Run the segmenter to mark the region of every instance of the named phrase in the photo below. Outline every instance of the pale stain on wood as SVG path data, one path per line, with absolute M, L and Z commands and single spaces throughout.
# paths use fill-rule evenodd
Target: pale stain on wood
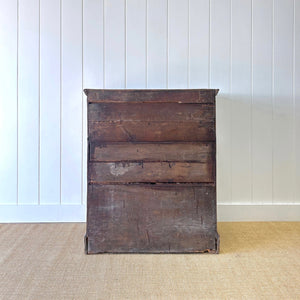
M 215 96 L 218 90 L 84 90 L 88 96 L 88 183 L 86 253 L 120 253 L 124 252 L 137 253 L 202 253 L 219 253 L 219 238 L 216 225 L 216 178 L 215 107 Z

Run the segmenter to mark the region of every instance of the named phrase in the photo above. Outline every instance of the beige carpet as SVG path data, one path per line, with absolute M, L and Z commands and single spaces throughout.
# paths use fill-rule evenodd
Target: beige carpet
M 147 254 L 95 255 L 85 256 L 83 249 L 83 238 L 85 231 L 85 224 L 80 223 L 62 224 L 0 224 L 0 299 L 141 299 L 300 299 L 300 223 L 274 223 L 218 223 L 218 229 L 221 239 L 221 251 L 219 255 L 207 254 L 171 255 Z

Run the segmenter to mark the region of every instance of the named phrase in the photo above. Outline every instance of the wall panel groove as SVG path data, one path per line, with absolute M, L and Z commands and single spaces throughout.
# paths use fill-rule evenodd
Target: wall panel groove
M 19 93 L 18 102 L 18 204 L 39 204 L 39 197 L 38 193 L 39 189 L 39 0 L 19 0 L 19 39 L 18 52 L 19 56 L 18 89 Z
M 18 48 L 19 33 L 18 0 L 12 1 L 1 0 L 0 3 L 0 85 L 1 92 L 0 97 L 0 137 L 2 145 L 0 159 L 0 204 L 10 204 L 14 205 L 18 203 Z
M 228 218 L 227 207 L 232 205 L 233 213 L 241 210 L 233 205 L 253 205 L 253 211 L 261 205 L 285 206 L 284 213 L 300 203 L 300 109 L 300 20 L 300 3 L 295 0 L 117 0 L 0 0 L 0 137 L 3 144 L 0 155 L 0 205 L 25 206 L 62 205 L 76 205 L 76 209 L 70 209 L 70 213 L 78 212 L 78 205 L 84 209 L 86 194 L 86 160 L 87 150 L 86 101 L 82 88 L 220 88 L 217 99 L 217 170 L 218 202 Z M 52 213 L 67 213 L 66 209 L 51 209 Z

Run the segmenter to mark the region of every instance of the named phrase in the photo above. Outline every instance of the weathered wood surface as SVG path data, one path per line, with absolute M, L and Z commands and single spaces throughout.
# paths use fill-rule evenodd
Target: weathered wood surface
M 160 122 L 179 121 L 183 122 L 188 121 L 194 121 L 204 126 L 213 126 L 215 115 L 215 108 L 213 105 L 191 104 L 165 103 L 89 103 L 89 122 L 106 121 L 133 121 Z
M 118 90 L 103 90 L 85 89 L 84 91 L 88 98 L 88 102 L 153 102 L 192 103 L 204 103 L 215 104 L 215 97 L 219 91 L 216 89 L 210 89 L 170 90 L 132 90 L 128 89 Z
M 89 163 L 89 181 L 99 183 L 119 183 L 142 182 L 167 182 L 171 183 L 175 182 L 213 182 L 214 180 L 213 164 L 210 162 L 203 163 L 175 162 L 121 162 L 103 163 L 97 162 L 95 163 Z
M 210 127 L 194 121 L 180 122 L 182 121 L 166 122 L 124 121 L 110 122 L 89 122 L 88 126 L 89 128 L 89 136 L 91 140 L 96 140 L 102 142 L 133 142 L 137 141 L 144 142 L 171 142 L 194 141 L 192 142 L 201 141 L 215 141 L 215 128 L 213 125 Z
M 118 161 L 145 161 L 143 162 L 152 161 L 192 161 L 213 163 L 215 155 L 215 143 L 136 143 L 111 143 L 107 144 L 103 143 L 95 143 L 91 142 L 89 146 L 89 161 L 101 161 L 105 162 Z
M 181 186 L 171 185 L 88 185 L 88 194 L 87 223 L 86 248 L 87 253 L 118 252 L 147 252 L 156 253 L 205 252 L 218 253 L 218 235 L 216 231 L 216 218 L 215 187 L 208 185 Z
M 85 90 L 88 97 L 88 173 L 87 222 L 86 253 L 120 252 L 171 253 L 202 252 L 219 253 L 219 240 L 216 228 L 216 205 L 215 96 L 219 90 Z

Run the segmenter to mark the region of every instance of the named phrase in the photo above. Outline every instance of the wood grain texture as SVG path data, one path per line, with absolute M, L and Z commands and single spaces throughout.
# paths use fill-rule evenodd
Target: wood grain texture
M 103 142 L 133 142 L 137 141 L 144 142 L 163 142 L 198 141 L 215 141 L 215 131 L 214 127 L 204 126 L 200 123 L 192 121 L 182 122 L 181 121 L 175 122 L 162 122 L 128 121 L 119 121 L 113 122 L 89 122 L 89 136 L 91 140 L 95 140 Z
M 108 144 L 90 143 L 89 150 L 89 160 L 92 161 L 144 161 L 187 161 L 208 162 L 212 162 L 215 154 L 215 143 L 175 143 L 177 144 L 169 143 L 110 143 Z
M 132 90 L 128 89 L 124 90 L 117 89 L 111 90 L 106 89 L 102 90 L 86 89 L 84 91 L 88 97 L 88 102 L 151 102 L 194 103 L 202 103 L 215 104 L 215 97 L 218 93 L 218 89 L 214 89 L 176 90 Z
M 106 183 L 119 183 L 142 182 L 167 182 L 171 183 L 182 182 L 214 182 L 213 164 L 208 162 L 204 163 L 174 162 L 115 162 L 111 163 L 89 163 L 89 182 Z
M 215 117 L 215 108 L 213 105 L 199 104 L 189 104 L 167 103 L 89 103 L 89 122 L 102 121 L 169 121 L 194 121 L 204 125 L 213 126 Z
M 89 185 L 88 190 L 89 201 L 87 211 L 87 223 L 86 250 L 87 254 L 109 252 L 149 252 L 153 253 L 204 252 L 218 253 L 218 235 L 216 231 L 215 208 L 215 187 L 208 185 L 196 185 L 188 187 L 183 186 L 157 185 L 125 185 L 113 186 Z
M 126 142 L 139 141 L 143 142 L 156 141 L 215 141 L 215 109 L 213 105 L 193 104 L 164 103 L 165 94 L 170 97 L 167 92 L 160 92 L 162 103 L 88 103 L 89 117 L 88 116 L 89 137 L 93 140 L 98 140 L 104 142 Z M 148 92 L 145 93 L 147 99 Z M 143 97 L 142 93 L 139 97 Z
M 89 90 L 85 92 L 88 96 L 88 186 L 87 203 L 88 207 L 87 218 L 86 253 L 123 252 L 157 253 L 204 252 L 218 253 L 219 240 L 216 228 L 216 189 L 215 108 L 214 101 L 217 90 Z

